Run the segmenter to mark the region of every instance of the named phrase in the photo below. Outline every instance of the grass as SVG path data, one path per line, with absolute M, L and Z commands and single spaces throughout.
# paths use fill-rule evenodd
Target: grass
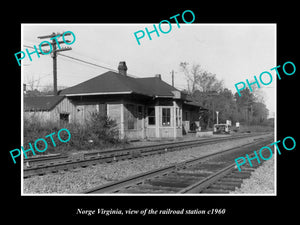
M 115 121 L 105 116 L 95 113 L 91 116 L 91 120 L 82 125 L 79 124 L 59 123 L 49 121 L 47 122 L 41 122 L 40 120 L 32 118 L 24 118 L 24 148 L 25 150 L 29 149 L 29 142 L 35 149 L 34 145 L 36 140 L 42 138 L 46 140 L 48 147 L 44 152 L 40 153 L 34 149 L 36 154 L 42 155 L 52 153 L 69 153 L 73 151 L 80 150 L 101 149 L 114 148 L 126 145 L 128 141 L 119 139 L 119 133 Z M 70 130 L 71 137 L 69 141 L 64 143 L 60 141 L 57 135 L 58 131 L 63 128 Z M 37 141 L 37 148 L 41 150 L 45 149 L 45 145 L 43 141 Z M 64 131 L 60 133 L 60 137 L 63 141 L 68 139 L 68 133 Z M 31 150 L 26 155 L 32 155 Z M 45 137 L 52 133 L 51 137 Z M 56 146 L 54 147 L 53 141 Z M 51 139 L 52 136 L 53 142 Z
M 270 132 L 274 131 L 274 127 L 273 126 L 263 125 L 240 125 L 239 132 L 248 132 L 246 131 L 255 132 Z M 232 130 L 236 128 L 234 127 L 232 127 Z

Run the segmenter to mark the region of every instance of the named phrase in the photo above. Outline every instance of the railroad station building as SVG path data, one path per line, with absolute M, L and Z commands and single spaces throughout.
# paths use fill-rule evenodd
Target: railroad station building
M 156 75 L 152 77 L 140 78 L 135 78 L 127 75 L 127 67 L 125 62 L 120 62 L 118 68 L 119 73 L 111 71 L 109 71 L 77 85 L 64 89 L 56 96 L 24 97 L 24 116 L 28 117 L 33 116 L 42 121 L 52 121 L 84 124 L 91 112 L 98 112 L 108 116 L 117 122 L 119 130 L 119 134 L 121 138 L 135 139 L 152 138 L 176 138 L 199 127 L 199 112 L 205 109 L 198 104 L 192 101 L 190 97 L 180 91 L 162 80 L 160 75 Z

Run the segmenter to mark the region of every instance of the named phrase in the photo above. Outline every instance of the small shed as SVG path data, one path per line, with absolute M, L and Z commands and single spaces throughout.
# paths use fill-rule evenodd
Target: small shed
M 61 122 L 59 121 L 68 122 L 74 122 L 74 117 L 75 107 L 67 97 L 63 96 L 36 96 L 34 97 L 24 97 L 24 118 L 31 120 L 33 119 L 38 120 L 43 123 L 50 121 L 55 122 Z

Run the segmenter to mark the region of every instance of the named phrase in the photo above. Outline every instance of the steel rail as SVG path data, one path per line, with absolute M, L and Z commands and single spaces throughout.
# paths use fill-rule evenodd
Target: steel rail
M 42 162 L 54 160 L 63 159 L 69 158 L 67 157 L 69 156 L 58 154 L 54 154 L 56 155 L 46 155 L 35 157 L 30 157 L 26 159 L 24 157 L 24 163 Z
M 114 155 L 120 153 L 128 152 L 136 150 L 140 150 L 136 152 L 144 152 L 142 153 L 154 151 L 156 147 L 158 151 L 162 149 L 167 150 L 169 149 L 165 147 L 174 147 L 174 145 L 192 145 L 193 143 L 198 144 L 202 144 L 200 143 L 206 144 L 208 143 L 217 141 L 217 142 L 229 140 L 232 140 L 245 137 L 250 137 L 259 135 L 261 134 L 257 134 L 253 135 L 242 135 L 226 137 L 219 138 L 219 137 L 215 138 L 196 140 L 187 141 L 175 142 L 152 145 L 135 147 L 126 148 L 122 149 L 115 149 L 111 150 L 99 151 L 88 153 L 81 154 L 83 158 L 94 156 L 98 156 L 102 155 L 102 156 L 111 154 Z M 26 163 L 26 165 L 33 166 L 31 165 L 37 162 L 44 163 L 48 161 L 59 160 L 64 159 L 64 160 L 72 158 L 65 155 L 64 155 L 56 154 L 58 155 L 51 156 L 31 157 L 33 158 L 24 159 L 24 163 Z
M 115 193 L 121 190 L 123 190 L 141 183 L 148 179 L 153 178 L 167 174 L 171 173 L 171 172 L 184 169 L 201 162 L 201 161 L 206 160 L 213 157 L 222 155 L 229 152 L 239 150 L 237 149 L 245 148 L 250 146 L 264 143 L 269 141 L 264 139 L 259 141 L 255 143 L 250 143 L 246 144 L 219 152 L 214 153 L 189 160 L 158 169 L 153 170 L 126 178 L 106 184 L 102 185 L 82 191 L 81 194 L 105 193 Z M 226 173 L 230 172 L 230 169 L 234 169 L 235 164 L 233 164 L 223 169 L 218 173 L 207 178 L 204 179 L 212 182 L 218 179 Z M 195 184 L 193 184 L 185 189 L 182 190 L 182 193 L 189 193 L 189 191 L 194 191 L 194 189 L 201 184 L 201 180 Z M 205 188 L 207 184 L 203 184 L 200 188 Z
M 53 162 L 46 164 L 39 165 L 35 166 L 25 167 L 23 177 L 27 177 L 36 175 L 40 175 L 48 173 L 55 172 L 62 170 L 66 170 L 78 167 L 87 167 L 87 166 L 105 162 L 111 162 L 119 160 L 129 159 L 154 154 L 161 153 L 169 151 L 173 151 L 179 148 L 181 149 L 188 148 L 205 144 L 220 142 L 230 140 L 238 139 L 248 137 L 259 136 L 262 134 L 256 134 L 251 136 L 247 135 L 237 136 L 222 138 L 217 138 L 211 139 L 186 141 L 178 142 L 168 143 L 157 145 L 137 147 L 125 149 L 110 150 L 101 152 L 83 154 L 80 158 L 68 158 L 63 161 Z M 31 164 L 27 162 L 27 164 Z
M 127 151 L 131 151 L 135 150 L 151 148 L 160 147 L 164 146 L 164 147 L 176 144 L 184 144 L 188 142 L 192 143 L 193 142 L 198 143 L 202 141 L 205 143 L 217 141 L 228 140 L 245 137 L 251 137 L 251 135 L 247 134 L 243 134 L 243 135 L 232 136 L 228 137 L 221 137 L 203 139 L 199 140 L 181 141 L 177 142 L 163 143 L 145 146 L 129 147 L 130 148 L 116 149 L 100 151 L 96 151 L 82 154 L 86 157 L 94 156 L 100 154 L 113 154 L 118 152 Z M 55 154 L 55 155 L 44 156 L 34 157 L 30 157 L 26 159 L 24 159 L 24 163 L 30 163 L 28 164 L 35 162 L 44 162 L 49 160 L 58 159 L 63 159 L 68 158 L 68 156 L 59 154 Z M 261 134 L 254 134 L 253 136 L 256 136 Z
M 199 181 L 179 191 L 178 193 L 182 194 L 191 193 L 200 193 L 204 190 L 224 177 L 229 174 L 234 170 L 237 168 L 236 163 L 234 163 L 230 165 L 205 178 L 205 179 Z M 253 153 L 251 154 L 250 154 L 249 158 L 252 158 L 255 154 Z M 264 152 L 267 152 L 265 149 Z M 247 171 L 242 171 L 245 172 L 247 173 Z M 242 173 L 242 172 L 239 172 L 239 174 Z
M 88 156 L 96 155 L 100 153 L 101 154 L 103 153 L 108 154 L 112 153 L 113 154 L 118 152 L 127 151 L 140 150 L 143 152 L 147 151 L 148 150 L 150 151 L 156 148 L 160 149 L 165 148 L 169 146 L 173 147 L 174 145 L 178 146 L 182 145 L 183 146 L 187 144 L 191 144 L 196 143 L 194 144 L 199 144 L 203 143 L 203 144 L 219 141 L 231 140 L 246 137 L 244 138 L 248 137 L 259 136 L 263 134 L 255 134 L 251 135 L 247 134 L 243 134 L 243 135 L 232 136 L 226 137 L 219 137 L 203 139 L 199 140 L 195 140 L 181 141 L 165 143 L 161 143 L 153 145 L 143 146 L 132 147 L 123 149 L 115 149 L 111 150 L 101 151 L 86 153 L 84 155 L 85 157 Z
M 211 184 L 215 182 L 229 173 L 236 167 L 236 164 L 234 163 L 213 174 L 208 177 L 193 184 L 185 188 L 178 192 L 178 193 L 182 194 L 187 193 L 198 193 L 200 192 L 211 185 Z

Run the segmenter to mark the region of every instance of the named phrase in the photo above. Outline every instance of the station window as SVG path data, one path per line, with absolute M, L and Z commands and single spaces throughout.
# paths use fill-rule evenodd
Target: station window
M 170 123 L 171 119 L 170 112 L 170 108 L 162 108 L 162 125 L 164 126 L 168 126 L 172 125 Z
M 148 115 L 148 124 L 151 125 L 155 125 L 155 108 L 153 107 L 148 107 L 148 113 L 147 111 Z
M 65 113 L 60 113 L 60 122 L 67 123 L 69 123 L 69 114 Z

